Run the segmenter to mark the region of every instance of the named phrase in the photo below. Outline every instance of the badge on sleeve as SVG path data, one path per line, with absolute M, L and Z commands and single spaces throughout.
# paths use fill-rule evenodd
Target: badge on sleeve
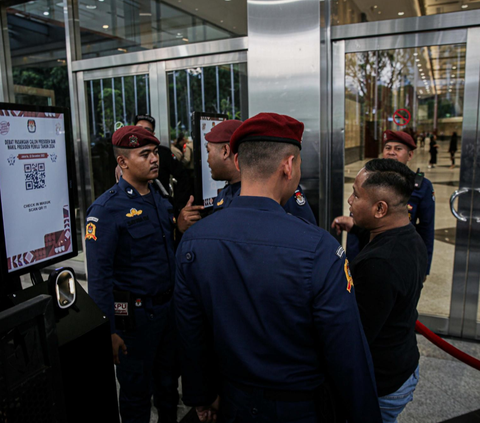
M 301 191 L 297 189 L 295 192 L 295 198 L 298 205 L 301 206 L 305 205 L 306 201 L 304 196 L 302 192 Z
M 87 224 L 86 229 L 86 230 L 85 240 L 92 239 L 96 242 L 97 238 L 95 234 L 96 230 L 96 225 L 90 222 L 90 223 Z
M 347 259 L 345 260 L 344 269 L 347 281 L 347 285 L 346 289 L 350 294 L 351 292 L 351 290 L 354 285 L 353 282 L 353 280 L 349 266 L 349 263 Z
M 224 199 L 220 200 L 222 201 L 217 202 L 217 206 L 219 206 L 223 205 L 224 201 Z

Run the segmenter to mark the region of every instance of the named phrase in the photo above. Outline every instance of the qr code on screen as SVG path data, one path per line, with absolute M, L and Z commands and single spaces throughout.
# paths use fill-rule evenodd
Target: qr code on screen
M 45 163 L 37 163 L 33 164 L 25 164 L 24 166 L 25 178 L 25 182 L 26 190 L 41 189 L 46 187 L 45 174 Z

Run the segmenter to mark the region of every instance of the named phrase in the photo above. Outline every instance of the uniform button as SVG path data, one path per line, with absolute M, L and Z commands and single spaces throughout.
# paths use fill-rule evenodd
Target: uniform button
M 110 193 L 114 194 L 112 193 L 116 192 L 114 190 L 110 190 Z
M 257 415 L 258 413 L 258 409 L 254 408 L 253 407 L 251 411 L 252 415 Z
M 192 254 L 189 252 L 187 252 L 185 256 L 185 257 L 187 261 L 191 261 L 192 259 Z

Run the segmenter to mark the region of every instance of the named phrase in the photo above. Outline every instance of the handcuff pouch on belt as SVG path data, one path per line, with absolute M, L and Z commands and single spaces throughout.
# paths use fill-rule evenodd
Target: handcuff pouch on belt
M 135 329 L 136 325 L 135 318 L 135 310 L 134 301 L 130 292 L 124 291 L 117 291 L 113 290 L 114 299 L 115 319 L 115 326 L 117 330 L 131 330 Z

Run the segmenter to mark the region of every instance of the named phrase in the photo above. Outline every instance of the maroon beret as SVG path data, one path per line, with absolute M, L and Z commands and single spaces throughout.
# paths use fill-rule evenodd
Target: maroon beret
M 298 146 L 301 150 L 301 144 L 304 127 L 304 124 L 291 117 L 274 113 L 260 113 L 255 116 L 247 120 L 235 131 L 230 140 L 230 146 L 233 153 L 237 153 L 239 145 L 244 142 L 264 141 L 268 141 L 284 143 L 289 143 Z
M 391 141 L 401 143 L 407 145 L 411 150 L 415 150 L 417 147 L 415 142 L 411 136 L 407 133 L 402 131 L 398 131 L 386 130 L 383 134 L 383 142 L 384 146 L 387 142 Z
M 213 143 L 226 143 L 230 142 L 231 137 L 235 131 L 243 122 L 238 120 L 227 120 L 220 123 L 213 127 L 211 131 L 205 135 L 206 141 Z
M 158 139 L 150 132 L 140 126 L 125 126 L 115 131 L 112 137 L 112 145 L 122 148 L 136 148 L 151 144 L 159 145 L 160 143 Z

